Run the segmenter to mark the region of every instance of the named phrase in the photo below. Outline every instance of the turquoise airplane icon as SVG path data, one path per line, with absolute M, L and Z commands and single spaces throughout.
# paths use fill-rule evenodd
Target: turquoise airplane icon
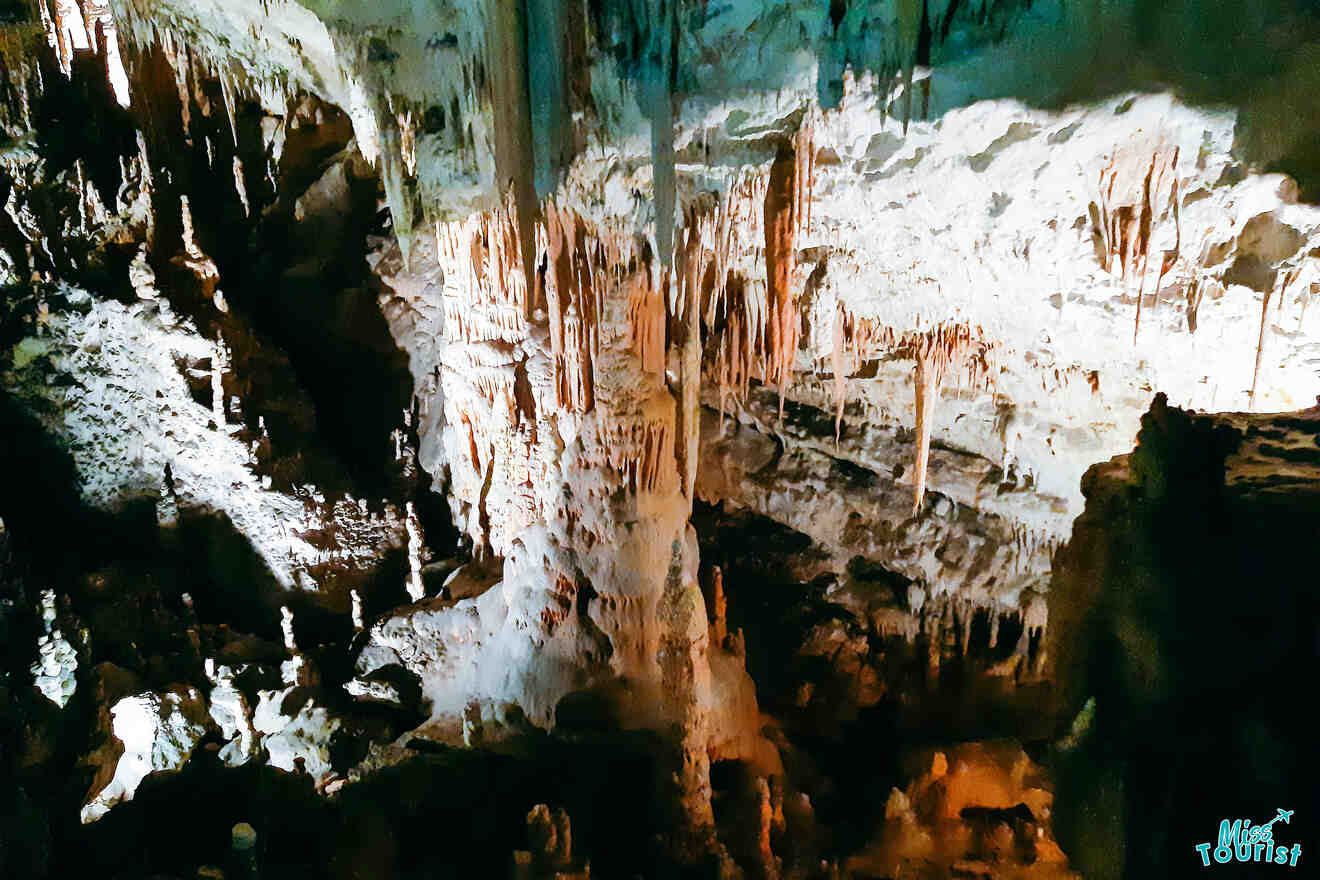
M 1280 820 L 1284 821 L 1286 824 L 1290 824 L 1291 817 L 1296 810 L 1284 810 L 1280 808 L 1276 808 L 1277 813 L 1276 817 L 1265 823 L 1263 827 L 1268 828 L 1272 826 L 1276 822 Z

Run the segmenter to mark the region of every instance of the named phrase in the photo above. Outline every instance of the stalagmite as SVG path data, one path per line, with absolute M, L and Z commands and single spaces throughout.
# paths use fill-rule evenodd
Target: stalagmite
M 350 590 L 351 610 L 351 616 L 354 629 L 361 632 L 364 628 L 364 624 L 362 602 L 360 594 L 356 589 Z
M 228 351 L 224 344 L 223 337 L 218 337 L 212 348 L 211 382 L 212 398 L 212 418 L 217 429 L 225 432 L 227 422 L 225 410 L 225 400 L 223 384 L 223 377 L 228 368 Z
M 722 646 L 727 634 L 727 602 L 723 587 L 723 576 L 722 569 L 718 566 L 714 566 L 711 571 L 710 580 L 710 642 L 716 646 Z
M 42 635 L 38 638 L 37 655 L 29 670 L 33 676 L 32 683 L 42 695 L 63 709 L 77 689 L 77 653 L 72 645 L 64 636 L 59 628 L 55 591 L 43 588 L 40 593 L 40 611 Z
M 232 164 L 235 184 L 235 189 L 241 203 L 245 217 L 250 216 L 251 212 L 244 176 L 244 170 L 241 160 L 238 155 L 234 155 Z
M 415 511 L 414 503 L 410 501 L 406 503 L 406 517 L 405 522 L 408 538 L 409 577 L 407 585 L 408 593 L 414 602 L 421 601 L 425 594 L 421 575 L 423 544 L 421 533 L 421 526 Z
M 140 299 L 155 299 L 159 293 L 156 287 L 156 276 L 147 259 L 147 249 L 145 244 L 140 246 L 137 253 L 129 264 L 128 275 L 130 284 Z
M 297 653 L 297 649 L 294 636 L 293 625 L 293 612 L 286 606 L 280 606 L 281 620 L 281 628 L 284 646 L 290 653 Z

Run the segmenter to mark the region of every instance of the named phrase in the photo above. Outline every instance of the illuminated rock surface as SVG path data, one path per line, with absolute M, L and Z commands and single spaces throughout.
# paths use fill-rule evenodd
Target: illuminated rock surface
M 1172 858 L 1134 837 L 1141 796 L 1170 814 L 1199 798 L 1230 817 L 1247 808 L 1161 772 L 1160 725 L 1191 730 L 1183 682 L 1210 659 L 1169 627 L 1190 618 L 1191 582 L 1218 598 L 1257 565 L 1298 628 L 1315 616 L 1289 563 L 1260 560 L 1251 542 L 1280 546 L 1252 517 L 1299 537 L 1316 514 L 1314 399 L 1320 391 L 1320 211 L 1309 99 L 1320 20 L 1289 0 L 1243 18 L 1184 2 L 1155 14 L 1143 2 L 824 2 L 203 0 L 23 0 L 0 12 L 0 426 L 6 481 L 0 500 L 0 631 L 7 642 L 1 781 L 18 794 L 0 865 L 18 877 L 229 868 L 230 827 L 251 822 L 269 869 L 300 876 L 358 876 L 1031 877 L 1114 876 Z M 1263 709 L 1190 746 L 1197 762 L 1236 748 L 1296 762 L 1298 730 Z M 1262 623 L 1221 662 L 1263 672 L 1243 658 L 1271 637 Z M 1169 818 L 1171 852 L 1210 834 Z M 1277 639 L 1277 659 L 1306 663 L 1302 640 Z M 1276 768 L 1261 783 L 1284 801 L 1294 792 Z M 1220 566 L 1186 560 L 1208 542 Z M 1192 513 L 1209 497 L 1223 520 Z

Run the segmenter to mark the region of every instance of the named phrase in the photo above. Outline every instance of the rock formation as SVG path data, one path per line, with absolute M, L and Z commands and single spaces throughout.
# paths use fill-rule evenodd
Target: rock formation
M 1288 414 L 1199 414 L 1171 407 L 1161 394 L 1144 417 L 1135 450 L 1091 467 L 1083 482 L 1088 502 L 1056 567 L 1049 638 L 1064 708 L 1086 721 L 1068 740 L 1059 763 L 1060 840 L 1088 876 L 1125 877 L 1139 863 L 1178 869 L 1177 861 L 1156 842 L 1125 830 L 1130 816 L 1146 813 L 1153 802 L 1167 805 L 1170 837 L 1212 825 L 1231 801 L 1254 796 L 1304 803 L 1307 794 L 1300 720 L 1286 709 L 1293 687 L 1278 671 L 1306 665 L 1314 654 L 1314 597 L 1295 586 L 1306 581 L 1308 562 L 1264 548 L 1260 541 L 1315 533 L 1316 513 L 1312 504 L 1320 444 L 1320 406 Z M 1253 601 L 1233 615 L 1237 643 L 1227 649 L 1191 635 L 1214 631 L 1227 604 L 1239 601 L 1242 584 L 1251 584 Z M 1103 802 L 1111 805 L 1099 827 L 1072 805 Z M 1190 746 L 1181 739 L 1189 724 L 1202 732 Z M 1231 702 L 1238 707 L 1230 714 L 1211 708 Z
M 1195 737 L 1184 720 L 1202 690 L 1224 698 L 1271 659 L 1305 666 L 1304 638 L 1273 638 L 1264 613 L 1222 658 L 1188 634 L 1220 632 L 1194 585 L 1221 601 L 1252 579 L 1300 634 L 1315 618 L 1302 567 L 1261 549 L 1306 540 L 1316 511 L 1315 444 L 1320 226 L 1309 98 L 1320 19 L 1288 0 L 1225 32 L 1193 3 L 1155 15 L 1143 3 L 604 0 L 366 3 L 319 0 L 19 0 L 0 10 L 0 508 L 1 784 L 17 794 L 0 839 L 0 873 L 23 876 L 288 872 L 322 876 L 714 877 L 1107 876 L 1160 869 L 1249 804 L 1248 772 L 1219 800 L 1175 770 L 1251 752 L 1264 790 L 1293 804 L 1302 730 L 1266 707 Z M 1135 831 L 1144 804 L 1180 815 L 1143 843 Z

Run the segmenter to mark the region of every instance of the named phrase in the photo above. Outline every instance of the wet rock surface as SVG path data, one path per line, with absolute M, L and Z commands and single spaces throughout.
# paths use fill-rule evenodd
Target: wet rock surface
M 1087 4 L 558 2 L 430 3 L 33 0 L 0 12 L 0 867 L 4 877 L 547 877 L 769 878 L 1175 876 L 1180 853 L 1256 802 L 1305 803 L 1305 729 L 1281 670 L 1315 666 L 1310 568 L 1320 477 L 1316 410 L 1320 221 L 1307 121 L 1287 103 L 1312 79 L 1303 49 L 1320 24 L 1286 1 L 1184 49 L 1176 34 L 1196 5 L 1149 20 L 1142 3 L 1103 22 Z M 1209 76 L 1200 55 L 1232 51 L 1238 73 Z M 1271 59 L 1241 50 L 1264 32 Z

